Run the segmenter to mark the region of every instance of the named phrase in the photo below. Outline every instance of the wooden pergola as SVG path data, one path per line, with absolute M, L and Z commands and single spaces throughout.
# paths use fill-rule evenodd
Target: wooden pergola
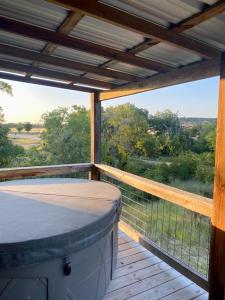
M 225 41 L 223 37 L 225 28 L 225 0 L 213 1 L 195 0 L 190 3 L 179 0 L 171 1 L 105 0 L 47 0 L 28 1 L 24 0 L 12 1 L 0 0 L 0 78 L 90 93 L 91 98 L 91 179 L 99 180 L 101 171 L 140 189 L 192 210 L 210 217 L 212 221 L 212 232 L 209 271 L 209 298 L 217 300 L 225 299 L 225 181 Z M 162 185 L 106 166 L 101 165 L 101 101 L 120 97 L 160 88 L 207 78 L 220 75 L 220 90 L 218 116 L 214 194 L 213 203 L 202 197 Z M 58 172 L 58 166 L 52 169 L 22 169 L 1 171 L 0 177 L 15 177 L 19 174 L 23 176 Z M 83 166 L 78 167 L 82 170 L 87 168 Z M 67 172 L 72 166 L 67 166 Z

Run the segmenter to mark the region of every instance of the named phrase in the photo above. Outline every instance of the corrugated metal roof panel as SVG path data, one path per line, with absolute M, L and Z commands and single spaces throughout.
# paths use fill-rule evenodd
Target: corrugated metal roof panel
M 89 54 L 85 52 L 80 51 L 64 47 L 58 46 L 54 52 L 54 56 L 56 56 L 64 58 L 69 60 L 73 60 L 79 62 L 90 64 L 96 66 L 105 62 L 109 59 L 92 54 Z
M 58 6 L 51 4 L 46 1 L 42 0 L 16 0 L 12 1 L 6 0 L 0 0 L 0 15 L 21 21 L 36 25 L 53 30 L 56 30 L 61 23 L 62 23 L 68 12 L 64 9 Z
M 215 0 L 116 0 L 100 0 L 102 2 L 126 11 L 131 14 L 151 21 L 165 27 L 175 24 L 200 11 L 205 3 L 211 5 L 217 1 Z M 0 15 L 5 16 L 30 23 L 53 30 L 54 30 L 60 25 L 67 15 L 67 10 L 54 5 L 42 0 L 16 0 L 12 1 L 4 0 L 0 0 Z M 103 45 L 123 51 L 132 47 L 143 41 L 144 36 L 97 19 L 86 16 L 78 23 L 71 35 L 94 43 Z M 176 67 L 199 61 L 200 57 L 186 50 L 161 41 L 161 43 L 137 54 L 142 57 L 159 61 Z M 197 39 L 225 51 L 225 14 L 221 14 L 187 31 L 181 34 Z M 109 59 L 77 50 L 62 47 L 57 47 L 53 56 L 58 56 L 63 58 L 97 66 L 105 63 Z M 0 43 L 16 46 L 23 48 L 37 51 L 41 51 L 46 44 L 45 42 L 24 37 L 21 35 L 16 35 L 6 32 L 0 30 Z M 108 68 L 142 77 L 150 76 L 157 73 L 150 70 L 121 62 L 116 62 Z M 78 75 L 83 74 L 83 72 L 78 71 L 67 68 L 61 68 L 50 65 L 42 64 L 42 66 L 52 70 Z M 85 75 L 91 78 L 119 84 L 124 82 L 92 74 Z M 30 61 L 13 59 L 13 61 L 24 63 L 30 63 Z
M 176 47 L 170 44 L 163 42 L 139 53 L 138 55 L 147 59 L 151 59 L 157 61 L 176 67 L 202 60 L 201 59 L 201 57 L 190 52 L 184 49 Z
M 153 22 L 168 28 L 171 24 L 176 24 L 185 19 L 201 11 L 205 4 L 211 5 L 217 2 L 216 0 L 150 0 L 141 0 L 143 1 L 135 0 L 100 0 L 104 3 L 110 5 L 134 15 L 135 15 L 143 19 L 146 19 Z M 225 21 L 224 14 L 221 14 L 209 20 L 204 22 L 190 30 L 185 31 L 183 34 L 194 38 L 200 41 L 205 42 L 210 45 L 222 49 L 220 50 L 225 50 L 225 37 L 224 33 L 225 27 Z
M 3 73 L 17 75 L 23 77 L 27 76 L 26 75 L 26 73 L 22 72 L 15 72 L 9 71 L 5 69 L 0 67 L 0 73 Z
M 126 83 L 126 81 L 114 79 L 115 78 L 111 78 L 99 75 L 90 73 L 88 73 L 84 76 L 87 78 L 88 78 L 101 81 L 108 82 L 114 84 L 122 84 Z
M 83 74 L 85 72 L 78 71 L 73 69 L 61 67 L 60 66 L 56 66 L 44 63 L 41 63 L 40 66 L 42 68 L 49 69 L 47 70 L 57 71 L 63 73 L 69 74 L 76 75 L 78 76 Z
M 0 53 L 0 59 L 3 60 L 17 63 L 21 63 L 27 65 L 29 65 L 33 62 L 30 60 L 19 58 L 12 56 L 7 55 Z
M 32 75 L 31 78 L 38 79 L 45 81 L 47 80 L 48 81 L 61 83 L 68 84 L 71 82 L 55 79 L 54 79 L 51 77 L 46 77 L 48 76 L 44 77 Z
M 168 27 L 172 23 L 177 23 L 182 20 L 200 11 L 203 1 L 200 2 L 196 0 L 152 0 L 100 0 L 104 3 L 117 8 L 144 19 L 154 22 L 163 26 Z
M 9 45 L 16 46 L 26 49 L 39 51 L 42 50 L 45 45 L 45 42 L 25 37 L 21 35 L 18 35 L 4 31 L 0 30 L 0 43 Z
M 220 49 L 224 51 L 225 49 L 225 14 L 222 14 L 202 23 L 187 31 L 185 31 L 184 35 L 192 37 L 196 39 L 204 42 L 212 46 Z
M 137 34 L 122 28 L 100 20 L 87 16 L 85 16 L 77 25 L 71 33 L 70 35 L 72 36 L 106 46 L 119 50 L 124 50 L 128 48 L 132 48 L 135 45 L 143 41 L 142 35 Z
M 143 68 L 120 62 L 117 62 L 110 66 L 110 70 L 111 69 L 119 71 L 130 74 L 135 75 L 142 77 L 150 76 L 156 74 L 157 72 Z

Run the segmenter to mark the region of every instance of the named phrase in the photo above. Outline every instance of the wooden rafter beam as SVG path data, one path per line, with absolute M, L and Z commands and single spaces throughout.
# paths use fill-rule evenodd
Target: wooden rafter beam
M 32 66 L 25 65 L 7 61 L 0 60 L 0 68 L 8 71 L 9 70 L 15 72 L 21 72 L 35 74 L 33 75 L 54 79 L 65 81 L 74 82 L 78 84 L 83 84 L 95 87 L 103 88 L 108 89 L 113 86 L 109 83 L 91 79 L 77 76 L 70 74 L 60 72 L 46 69 Z
M 32 78 L 28 78 L 21 76 L 0 72 L 0 78 L 2 79 L 15 81 L 22 82 L 39 85 L 52 87 L 57 88 L 67 89 L 72 90 L 89 93 L 98 92 L 98 90 L 90 88 L 78 86 L 73 85 L 73 86 L 61 83 L 45 80 L 38 79 Z
M 212 18 L 217 16 L 219 14 L 223 13 L 225 10 L 225 2 L 224 0 L 220 0 L 214 4 L 205 8 L 200 12 L 195 14 L 192 16 L 188 18 L 187 18 L 174 26 L 175 27 L 171 28 L 171 31 L 178 33 L 180 33 L 192 28 Z
M 101 101 L 126 96 L 156 89 L 170 86 L 188 82 L 197 80 L 204 79 L 215 76 L 219 74 L 219 58 L 213 58 L 215 59 L 207 60 L 200 62 L 196 63 L 190 66 L 186 66 L 182 68 L 162 74 L 156 75 L 137 83 L 127 84 L 121 87 L 112 89 L 113 90 L 105 91 L 101 92 L 99 100 Z
M 143 35 L 149 38 L 155 38 L 160 41 L 164 41 L 170 43 L 174 45 L 188 50 L 205 58 L 210 58 L 218 56 L 221 53 L 216 49 L 208 46 L 201 42 L 179 34 L 175 32 L 162 27 L 154 23 L 129 14 L 125 12 L 115 8 L 109 6 L 99 2 L 95 0 L 78 0 L 74 1 L 68 0 L 48 0 L 49 2 L 60 5 L 68 9 L 73 10 L 79 10 L 86 14 L 132 31 Z
M 27 50 L 21 48 L 0 44 L 0 53 L 14 57 L 19 58 L 31 60 L 48 64 L 61 67 L 68 68 L 75 70 L 83 71 L 89 73 L 93 73 L 99 75 L 105 76 L 111 78 L 115 78 L 130 82 L 134 82 L 140 80 L 140 77 L 139 77 L 121 72 L 108 69 L 101 68 L 94 66 L 65 59 L 59 57 L 51 56 L 41 53 L 35 51 Z
M 68 35 L 74 28 L 79 22 L 83 17 L 84 15 L 83 13 L 79 11 L 74 11 L 76 12 L 70 12 L 63 22 L 59 27 L 57 30 L 57 32 L 63 34 Z M 49 54 L 49 55 L 53 53 L 57 47 L 57 44 L 52 43 L 48 43 L 44 48 L 42 52 L 45 54 Z
M 212 18 L 225 11 L 225 2 L 224 0 L 220 0 L 214 4 L 203 9 L 202 11 L 195 14 L 183 20 L 177 24 L 176 24 L 169 29 L 170 30 L 177 33 L 181 33 L 198 25 Z M 160 41 L 153 39 L 146 39 L 145 41 L 137 45 L 128 51 L 129 53 L 136 54 L 149 48 L 160 43 Z
M 79 22 L 83 17 L 84 15 L 82 12 L 78 11 L 76 12 L 69 12 L 67 16 L 57 30 L 57 32 L 61 33 L 66 35 L 70 33 L 73 29 Z M 47 54 L 45 55 L 50 55 L 54 52 L 57 47 L 57 45 L 52 43 L 47 43 L 44 47 L 42 51 L 42 53 Z M 32 66 L 38 66 L 39 64 L 39 62 L 38 61 L 34 61 L 32 64 Z M 33 74 L 27 74 L 27 77 L 29 77 Z
M 117 50 L 80 39 L 66 35 L 36 26 L 6 18 L 4 17 L 0 17 L 0 29 L 9 32 L 29 37 L 31 38 L 53 43 L 62 46 L 74 49 L 101 56 L 111 59 L 115 59 L 122 62 L 153 70 L 160 72 L 164 72 L 172 69 L 173 67 L 166 65 L 166 64 L 143 58 L 135 56 L 134 55 Z

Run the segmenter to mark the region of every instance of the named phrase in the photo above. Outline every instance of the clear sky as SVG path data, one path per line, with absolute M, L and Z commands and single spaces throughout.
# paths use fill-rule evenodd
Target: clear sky
M 178 112 L 180 116 L 193 117 L 216 117 L 217 113 L 218 89 L 219 80 L 217 76 L 213 78 L 194 82 L 147 92 L 140 94 L 107 101 L 103 102 L 103 107 L 120 104 L 128 102 L 133 103 L 139 107 L 148 109 L 152 114 L 158 111 L 169 109 L 174 112 Z M 60 106 L 65 106 L 69 107 L 75 104 L 79 105 L 83 105 L 89 108 L 89 94 L 78 92 L 54 88 L 35 85 L 11 81 L 6 81 L 12 85 L 14 97 L 10 97 L 5 95 L 0 94 L 0 107 L 2 107 L 4 111 L 6 122 L 23 122 L 27 121 L 34 122 L 39 122 L 41 116 L 44 112 L 49 111 Z

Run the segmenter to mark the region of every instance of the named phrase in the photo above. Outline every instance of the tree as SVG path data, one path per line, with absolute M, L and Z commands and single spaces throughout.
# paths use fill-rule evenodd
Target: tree
M 120 168 L 124 168 L 127 162 L 127 160 L 130 156 L 141 155 L 145 154 L 144 144 L 145 145 L 147 137 L 149 137 L 148 128 L 148 111 L 146 110 L 135 107 L 135 105 L 128 103 L 114 107 L 108 107 L 103 113 L 102 131 L 103 143 L 107 149 L 104 149 L 104 154 L 108 153 L 107 154 L 107 158 L 111 157 L 111 163 Z M 106 157 L 103 157 L 104 161 Z
M 25 131 L 30 132 L 33 127 L 33 126 L 30 122 L 26 122 L 25 124 L 24 122 L 24 127 Z
M 2 93 L 6 93 L 6 94 L 11 96 L 13 95 L 12 90 L 12 86 L 5 82 L 1 81 L 0 82 L 0 90 Z
M 216 122 L 210 122 L 212 123 L 207 123 L 202 125 L 199 130 L 198 134 L 196 137 L 195 142 L 193 145 L 193 151 L 197 153 L 210 152 L 214 152 L 215 148 L 216 134 Z
M 22 123 L 18 123 L 16 126 L 16 128 L 19 133 L 24 129 L 24 125 Z
M 86 108 L 78 106 L 74 106 L 71 110 L 64 108 L 59 108 L 45 114 L 42 117 L 44 124 L 45 131 L 41 135 L 42 140 L 43 150 L 49 153 L 52 161 L 52 163 L 71 163 L 86 162 L 90 160 L 90 112 Z
M 158 112 L 154 115 L 150 115 L 149 120 L 149 124 L 150 128 L 153 128 L 156 132 L 163 133 L 169 135 L 178 134 L 181 130 L 181 124 L 178 116 L 179 115 L 174 113 L 169 110 L 166 110 L 162 112 Z
M 9 127 L 7 125 L 3 124 L 4 120 L 4 116 L 1 106 L 0 109 L 0 167 L 5 167 L 9 166 L 12 160 L 17 156 L 22 154 L 23 152 L 23 148 L 15 145 L 9 140 L 8 135 L 9 131 Z M 0 91 L 12 95 L 12 90 L 11 86 L 1 81 L 0 82 Z

